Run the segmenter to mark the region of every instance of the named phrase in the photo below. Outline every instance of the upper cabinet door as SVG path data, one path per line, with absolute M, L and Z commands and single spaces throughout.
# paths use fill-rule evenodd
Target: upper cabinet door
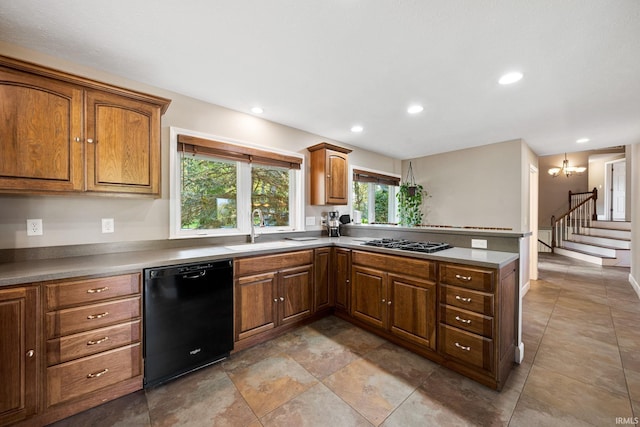
M 88 90 L 86 95 L 87 105 L 86 109 L 87 151 L 87 191 L 160 195 L 160 108 L 152 105 L 107 92 Z
M 311 189 L 310 204 L 315 205 L 348 205 L 348 175 L 349 171 L 348 166 L 348 155 L 352 150 L 326 143 L 322 143 L 307 148 L 310 152 L 311 167 L 310 184 Z
M 347 154 L 342 153 L 330 150 L 327 150 L 327 171 L 328 169 L 326 187 L 327 191 L 326 198 L 327 204 L 344 205 L 348 204 L 348 165 Z
M 83 144 L 82 121 L 83 93 L 81 88 L 72 84 L 45 78 L 16 70 L 0 67 L 0 149 L 0 188 L 12 191 L 78 191 L 83 189 Z

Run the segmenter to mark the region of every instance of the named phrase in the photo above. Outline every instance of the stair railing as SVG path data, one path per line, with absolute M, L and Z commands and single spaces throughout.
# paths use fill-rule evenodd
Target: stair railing
M 551 218 L 551 251 L 554 252 L 554 248 L 564 246 L 564 241 L 569 240 L 573 234 L 577 234 L 581 232 L 583 228 L 590 227 L 592 221 L 597 219 L 596 209 L 597 189 L 594 188 L 593 192 L 581 193 L 573 193 L 569 192 L 570 210 L 556 219 L 554 215 Z M 573 206 L 570 205 L 573 203 L 572 195 L 580 194 L 580 201 Z

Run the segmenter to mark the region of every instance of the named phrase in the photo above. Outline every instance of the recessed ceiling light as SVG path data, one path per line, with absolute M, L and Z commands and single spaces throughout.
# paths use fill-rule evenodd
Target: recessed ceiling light
M 264 112 L 263 108 L 256 106 L 251 108 L 251 111 L 256 114 L 262 114 Z
M 502 85 L 508 85 L 517 82 L 523 78 L 523 74 L 520 72 L 510 72 L 501 76 L 498 82 Z
M 579 144 L 588 142 L 591 140 L 588 138 L 581 138 L 577 140 L 576 139 L 576 143 L 580 143 Z
M 351 131 L 355 133 L 359 133 L 363 131 L 363 127 L 359 125 L 355 125 L 351 127 Z
M 408 113 L 411 114 L 416 114 L 421 112 L 424 110 L 423 106 L 419 105 L 411 105 L 407 110 Z

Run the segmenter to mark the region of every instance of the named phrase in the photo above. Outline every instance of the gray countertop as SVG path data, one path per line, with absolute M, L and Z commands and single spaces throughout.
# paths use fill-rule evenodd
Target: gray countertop
M 330 246 L 334 246 L 425 259 L 458 263 L 491 268 L 499 268 L 517 259 L 518 253 L 503 252 L 456 247 L 431 254 L 426 254 L 366 246 L 361 244 L 369 238 L 363 237 L 342 237 L 338 238 L 320 237 L 316 239 L 300 241 L 288 240 L 269 242 L 260 242 L 255 244 L 207 246 L 173 249 L 165 249 L 117 253 L 15 262 L 0 263 L 0 286 L 5 286 L 85 276 L 137 272 L 145 268 L 157 267 L 178 264 L 255 255 L 261 255 Z

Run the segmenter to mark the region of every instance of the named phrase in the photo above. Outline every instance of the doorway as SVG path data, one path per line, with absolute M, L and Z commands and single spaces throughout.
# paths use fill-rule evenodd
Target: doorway
M 625 159 L 619 159 L 617 160 L 605 163 L 605 215 L 607 220 L 612 221 L 622 221 L 626 220 L 626 163 Z

